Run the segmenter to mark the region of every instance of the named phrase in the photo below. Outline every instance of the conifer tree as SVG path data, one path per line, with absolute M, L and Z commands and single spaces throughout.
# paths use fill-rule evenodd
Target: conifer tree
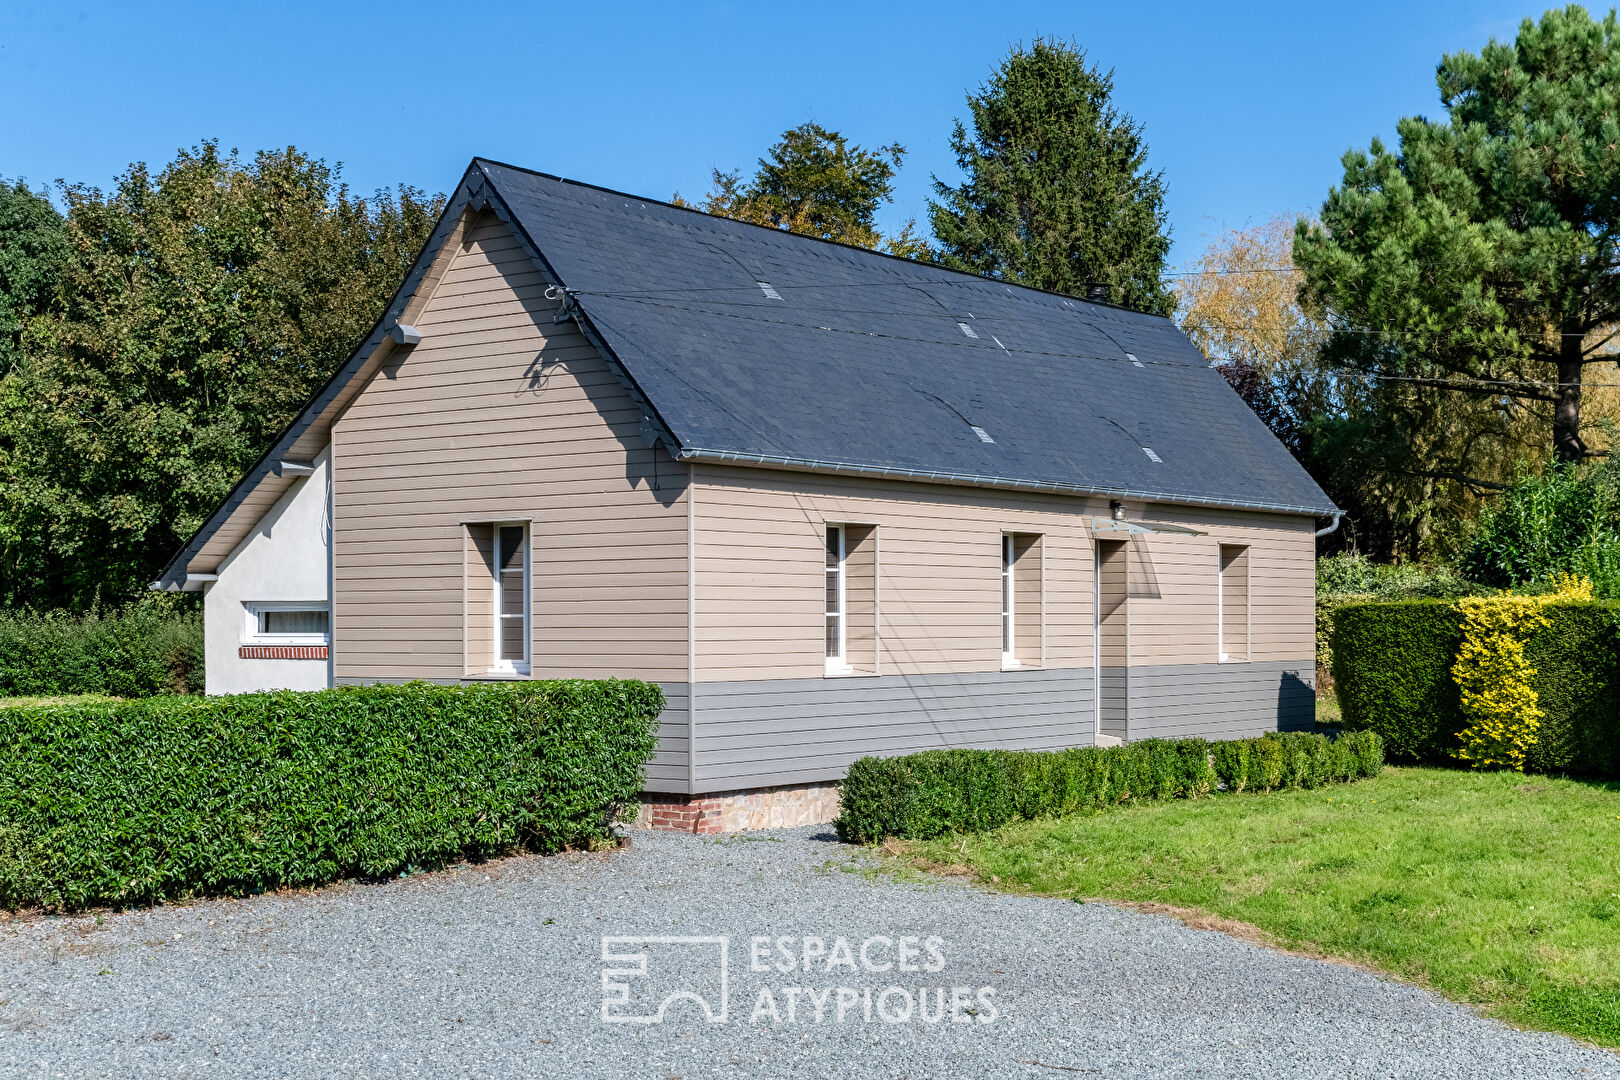
M 1113 74 L 1087 65 L 1085 52 L 1073 44 L 1038 38 L 1027 48 L 1016 46 L 980 90 L 967 96 L 972 132 L 958 119 L 950 143 L 966 179 L 956 187 L 934 178 L 938 202 L 930 202 L 931 223 L 943 265 L 1073 295 L 1086 295 L 1088 286 L 1100 286 L 1110 302 L 1167 315 L 1176 304 L 1161 278 L 1169 249 L 1162 174 L 1149 171 L 1142 127 L 1112 105 Z

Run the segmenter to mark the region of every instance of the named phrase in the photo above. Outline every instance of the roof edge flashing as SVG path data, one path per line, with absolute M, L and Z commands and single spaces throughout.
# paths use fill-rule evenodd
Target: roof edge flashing
M 703 464 L 746 465 L 795 471 L 889 479 L 1071 495 L 1086 495 L 1166 504 L 1270 512 L 1316 518 L 1338 513 L 1337 508 L 1276 503 L 1231 498 L 1203 497 L 1168 492 L 1027 480 L 936 470 L 920 470 L 800 458 L 789 456 L 693 448 L 684 448 L 679 455 L 679 460 Z

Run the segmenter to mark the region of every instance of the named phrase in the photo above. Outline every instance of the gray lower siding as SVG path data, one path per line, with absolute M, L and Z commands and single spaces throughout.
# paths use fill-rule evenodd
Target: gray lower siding
M 1093 670 L 1085 668 L 906 676 L 817 678 L 697 684 L 696 770 L 687 761 L 690 720 L 687 683 L 662 683 L 668 704 L 660 720 L 657 749 L 646 770 L 648 792 L 703 793 L 840 780 L 854 759 L 867 755 L 888 756 L 949 747 L 1052 749 L 1092 745 L 1095 719 Z M 1167 665 L 1129 668 L 1127 738 L 1238 738 L 1273 730 L 1309 729 L 1314 721 L 1314 663 L 1304 662 Z
M 647 763 L 645 787 L 650 792 L 688 793 L 690 780 L 687 754 L 689 721 L 688 683 L 660 683 L 666 698 L 665 710 L 661 715 L 654 757 Z
M 1093 679 L 1090 669 L 1031 670 L 916 676 L 863 676 L 697 684 L 697 791 L 707 792 L 842 779 L 852 761 L 867 754 L 887 756 L 948 747 L 988 747 L 1012 749 L 1051 749 L 1089 745 L 1093 742 Z
M 1314 661 L 1204 664 L 1150 666 L 1130 668 L 1128 735 L 1129 739 L 1199 737 L 1214 739 L 1252 737 L 1271 730 L 1308 730 L 1314 725 Z

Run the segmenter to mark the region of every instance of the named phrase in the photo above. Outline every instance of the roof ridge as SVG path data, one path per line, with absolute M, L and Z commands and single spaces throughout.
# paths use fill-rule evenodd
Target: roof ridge
M 1130 315 L 1164 320 L 1174 325 L 1173 317 L 1013 281 L 910 258 L 877 249 L 790 231 L 757 223 L 710 213 L 693 206 L 685 206 L 664 200 L 476 155 L 472 160 L 473 165 L 491 165 L 569 185 L 693 214 L 712 220 L 725 221 L 811 244 L 822 244 L 892 260 L 905 265 L 930 269 L 957 276 L 969 281 L 993 284 Z

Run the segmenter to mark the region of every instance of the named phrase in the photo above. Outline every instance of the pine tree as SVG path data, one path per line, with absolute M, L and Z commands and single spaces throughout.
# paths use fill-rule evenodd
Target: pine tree
M 1614 331 L 1620 316 L 1620 29 L 1613 11 L 1599 24 L 1582 8 L 1571 6 L 1522 23 L 1515 43 L 1492 41 L 1477 55 L 1460 51 L 1441 60 L 1436 77 L 1447 118 L 1409 117 L 1398 122 L 1399 152 L 1374 139 L 1368 151 L 1345 154 L 1343 184 L 1330 192 L 1317 227 L 1299 223 L 1294 258 L 1307 277 L 1303 297 L 1326 313 L 1337 329 L 1325 348 L 1325 362 L 1407 380 L 1408 386 L 1497 408 L 1510 423 L 1529 415 L 1550 426 L 1556 459 L 1577 462 L 1591 453 L 1583 437 L 1582 380 L 1587 366 L 1615 362 Z M 1470 428 L 1457 432 L 1457 445 L 1494 436 Z M 1450 475 L 1430 464 L 1429 476 Z
M 1074 44 L 1037 38 L 1028 48 L 1015 47 L 985 85 L 967 98 L 973 132 L 958 119 L 950 142 L 966 181 L 954 187 L 934 178 L 938 202 L 929 202 L 932 225 L 943 265 L 1073 295 L 1085 295 L 1089 286 L 1100 286 L 1111 302 L 1168 315 L 1175 301 L 1161 279 L 1169 248 L 1162 174 L 1147 171 L 1142 127 L 1112 106 L 1113 74 L 1087 65 L 1085 53 Z

